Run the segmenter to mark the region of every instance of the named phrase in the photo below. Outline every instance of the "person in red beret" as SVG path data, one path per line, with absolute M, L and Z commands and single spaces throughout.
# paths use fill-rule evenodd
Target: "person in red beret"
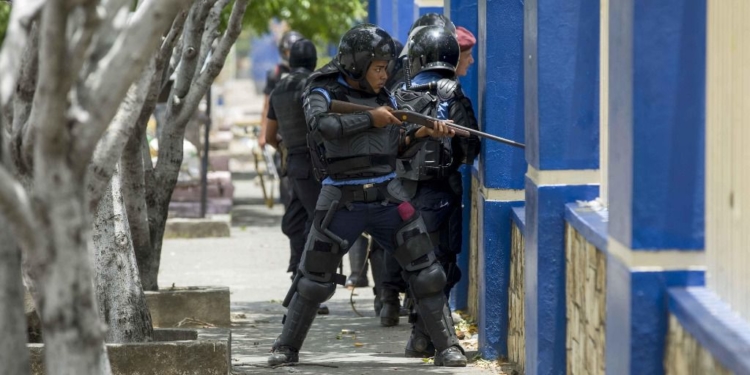
M 460 49 L 460 59 L 457 67 L 456 68 L 456 75 L 460 77 L 465 76 L 474 60 L 472 54 L 472 49 L 476 43 L 476 39 L 472 32 L 463 27 L 459 26 L 456 29 L 456 37 L 458 41 Z

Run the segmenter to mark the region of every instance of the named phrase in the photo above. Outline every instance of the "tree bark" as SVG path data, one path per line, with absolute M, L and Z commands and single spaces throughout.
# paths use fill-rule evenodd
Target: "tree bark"
M 151 317 L 141 285 L 130 235 L 130 229 L 121 191 L 121 181 L 119 173 L 115 172 L 109 186 L 100 202 L 94 225 L 93 243 L 95 247 L 97 276 L 96 287 L 100 313 L 108 327 L 106 342 L 119 343 L 151 341 L 153 333 Z
M 0 213 L 0 302 L 0 336 L 0 361 L 3 365 L 3 371 L 9 374 L 28 374 L 30 370 L 29 359 L 29 352 L 26 346 L 27 339 L 26 328 L 26 320 L 24 314 L 24 292 L 21 273 L 21 252 L 12 233 L 11 228 L 4 215 Z
M 158 267 L 170 200 L 176 184 L 183 157 L 183 142 L 186 125 L 213 81 L 220 72 L 231 47 L 241 32 L 241 21 L 250 0 L 238 0 L 234 2 L 226 31 L 218 40 L 217 46 L 206 63 L 205 69 L 201 69 L 198 65 L 199 56 L 204 56 L 200 48 L 211 48 L 210 35 L 201 43 L 203 32 L 213 33 L 220 18 L 214 16 L 225 5 L 226 1 L 209 0 L 201 3 L 195 3 L 190 12 L 180 44 L 182 53 L 176 80 L 168 101 L 166 125 L 159 141 L 159 151 L 157 164 L 152 172 L 146 169 L 146 183 L 149 223 L 152 251 L 150 258 L 153 265 L 146 279 L 155 281 L 158 274 Z

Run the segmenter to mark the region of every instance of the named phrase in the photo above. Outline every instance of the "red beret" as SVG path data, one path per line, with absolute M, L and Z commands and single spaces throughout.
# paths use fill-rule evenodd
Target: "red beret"
M 474 35 L 470 31 L 463 27 L 459 26 L 456 29 L 457 38 L 461 51 L 465 51 L 473 47 L 476 43 L 476 39 Z

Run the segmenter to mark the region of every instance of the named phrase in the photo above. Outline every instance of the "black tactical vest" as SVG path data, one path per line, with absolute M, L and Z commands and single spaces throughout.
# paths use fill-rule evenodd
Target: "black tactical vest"
M 447 138 L 443 139 L 429 137 L 424 139 L 412 140 L 409 147 L 399 158 L 396 163 L 397 173 L 400 178 L 418 181 L 422 181 L 443 178 L 452 172 L 453 158 L 451 140 Z M 405 109 L 433 117 L 437 117 L 437 109 L 440 99 L 437 94 L 430 91 L 414 91 L 399 89 L 394 93 L 400 109 Z
M 322 139 L 322 146 L 327 175 L 336 180 L 367 178 L 386 175 L 395 171 L 395 166 L 401 129 L 395 125 L 391 125 L 381 128 L 373 127 L 353 135 L 336 139 Z M 309 89 L 322 88 L 330 95 L 330 99 L 345 101 L 375 107 L 386 105 L 393 107 L 395 103 L 387 90 L 383 89 L 376 95 L 353 89 L 340 83 L 338 70 L 325 67 L 312 75 L 309 80 Z
M 307 152 L 306 134 L 308 130 L 303 109 L 302 98 L 307 78 L 312 73 L 304 69 L 297 69 L 279 82 L 272 94 L 271 99 L 271 103 L 275 112 L 279 128 L 279 132 L 287 149 L 293 154 Z

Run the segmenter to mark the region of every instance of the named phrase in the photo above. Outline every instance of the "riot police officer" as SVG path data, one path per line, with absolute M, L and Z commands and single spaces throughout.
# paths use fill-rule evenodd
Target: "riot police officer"
M 272 69 L 267 72 L 266 83 L 264 90 L 264 105 L 262 110 L 261 123 L 261 128 L 259 138 L 259 144 L 262 148 L 266 142 L 266 137 L 267 115 L 270 108 L 270 96 L 274 89 L 281 79 L 287 76 L 291 70 L 289 64 L 289 60 L 291 52 L 291 48 L 296 41 L 304 38 L 299 32 L 291 30 L 284 33 L 278 43 L 278 51 L 282 61 Z
M 398 59 L 394 60 L 391 64 L 389 75 L 388 88 L 394 91 L 405 82 L 405 75 L 403 61 L 407 54 L 409 48 L 409 44 L 415 32 L 424 27 L 431 26 L 440 26 L 453 35 L 456 35 L 457 30 L 454 24 L 448 18 L 441 14 L 435 13 L 428 13 L 421 16 L 411 25 L 405 45 L 399 48 L 400 53 Z
M 456 258 L 462 247 L 462 179 L 458 167 L 462 164 L 472 164 L 479 150 L 479 139 L 475 136 L 464 138 L 427 138 L 418 140 L 409 146 L 397 163 L 397 172 L 400 178 L 418 182 L 417 192 L 412 202 L 423 214 L 427 229 L 437 245 L 436 256 L 446 273 L 447 281 L 444 291 L 447 298 L 452 287 L 459 281 L 461 274 L 456 264 Z M 478 128 L 471 102 L 464 95 L 455 77 L 456 68 L 459 64 L 460 46 L 455 36 L 441 26 L 427 26 L 416 31 L 409 42 L 408 62 L 412 75 L 410 88 L 405 83 L 395 94 L 401 108 L 408 108 L 415 111 L 476 129 Z M 409 319 L 413 324 L 412 333 L 405 350 L 407 357 L 429 357 L 435 353 L 418 311 Z
M 274 344 L 268 363 L 276 365 L 298 361 L 300 349 L 314 319 L 317 304 L 328 300 L 335 291 L 335 283 L 344 284 L 345 277 L 336 273 L 338 265 L 349 244 L 354 242 L 366 230 L 378 243 L 397 258 L 405 270 L 404 277 L 408 280 L 426 329 L 437 351 L 435 365 L 466 366 L 466 358 L 455 334 L 445 296 L 442 292 L 446 279 L 442 267 L 436 262 L 431 241 L 426 231 L 420 214 L 407 201 L 411 195 L 410 189 L 395 177 L 395 160 L 401 150 L 418 139 L 430 136 L 442 137 L 454 134 L 442 123 L 434 123 L 434 130 L 421 127 L 405 132 L 389 109 L 397 104 L 385 88 L 387 62 L 395 57 L 394 43 L 387 32 L 373 25 L 356 25 L 342 37 L 335 60 L 310 76 L 304 101 L 305 114 L 311 131 L 309 139 L 313 157 L 314 169 L 325 176 L 321 193 L 317 202 L 313 225 L 306 244 L 298 275 L 285 301 L 289 301 L 282 332 Z M 333 99 L 377 107 L 371 110 L 349 114 L 333 113 L 331 109 Z
M 306 139 L 307 127 L 302 104 L 302 97 L 308 77 L 315 68 L 317 61 L 317 52 L 313 43 L 305 39 L 300 39 L 291 46 L 289 56 L 290 73 L 279 81 L 270 95 L 265 138 L 267 143 L 277 149 L 284 147 L 286 151 L 286 174 L 289 179 L 290 195 L 289 208 L 298 207 L 302 209 L 286 209 L 284 231 L 290 240 L 291 255 L 287 272 L 297 272 L 307 234 L 311 225 L 315 205 L 321 186 L 312 176 L 309 152 Z

